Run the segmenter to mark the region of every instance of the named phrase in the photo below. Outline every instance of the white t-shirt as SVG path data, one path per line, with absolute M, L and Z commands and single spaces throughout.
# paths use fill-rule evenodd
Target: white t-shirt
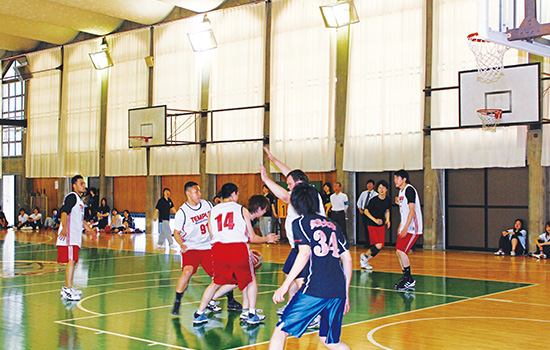
M 341 192 L 338 194 L 335 193 L 330 196 L 330 200 L 332 205 L 331 210 L 334 211 L 343 211 L 347 210 L 348 206 L 348 197 L 345 193 Z
M 414 199 L 415 209 L 415 213 L 407 230 L 408 233 L 421 235 L 423 232 L 423 224 L 422 217 L 421 206 L 418 194 L 415 188 L 411 185 L 407 184 L 403 189 L 399 191 L 399 198 L 398 196 L 401 219 L 401 223 L 400 221 L 399 231 L 403 230 L 402 229 L 402 225 L 406 223 L 410 210 L 409 206 L 409 202 L 407 198 L 407 191 L 410 187 L 410 190 L 414 191 L 415 201 Z
M 82 242 L 82 232 L 84 228 L 84 204 L 82 200 L 78 194 L 74 192 L 71 192 L 65 197 L 64 202 L 66 201 L 69 196 L 76 196 L 76 203 L 71 209 L 70 213 L 67 214 L 67 221 L 66 219 L 67 227 L 67 235 L 65 239 L 60 239 L 62 238 L 59 234 L 63 228 L 63 224 L 61 223 L 59 228 L 57 242 L 57 246 L 68 246 L 75 245 L 80 247 Z
M 211 243 L 240 243 L 238 242 L 248 243 L 249 239 L 246 222 L 243 215 L 243 207 L 239 204 L 230 200 L 229 202 L 222 202 L 211 209 L 210 218 L 212 237 Z
M 518 239 L 524 249 L 526 248 L 526 243 L 527 231 L 523 229 L 521 229 L 517 234 L 519 235 Z M 514 229 L 509 229 L 507 231 L 513 234 L 514 233 Z M 512 239 L 512 235 L 510 235 L 508 236 L 510 240 Z
M 212 208 L 212 204 L 205 200 L 201 200 L 197 206 L 193 207 L 186 202 L 178 210 L 175 215 L 174 230 L 179 232 L 183 242 L 186 245 L 188 250 L 210 250 L 211 248 L 210 235 L 208 231 L 208 215 Z
M 18 219 L 20 223 L 24 223 L 27 222 L 28 218 L 28 215 L 26 214 L 22 214 L 24 215 L 20 215 L 19 214 Z
M 33 219 L 33 221 L 36 221 L 36 219 L 41 220 L 42 216 L 42 214 L 40 213 L 34 214 L 34 213 L 30 215 L 30 219 Z
M 292 204 L 288 204 L 287 215 L 285 222 L 285 229 L 287 238 L 292 249 L 295 247 L 294 240 L 294 236 L 292 226 L 292 222 L 296 219 L 300 217 L 300 216 L 293 207 Z M 319 193 L 318 197 L 319 201 L 319 207 L 318 214 L 324 216 L 325 216 L 325 212 L 322 199 Z
M 540 242 L 545 243 L 549 241 L 550 241 L 550 235 L 547 236 L 547 233 L 545 233 L 541 234 L 538 238 L 542 241 Z

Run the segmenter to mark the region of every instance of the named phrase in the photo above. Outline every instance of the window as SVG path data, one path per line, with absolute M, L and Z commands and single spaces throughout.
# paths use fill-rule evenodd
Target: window
M 2 79 L 2 101 L 1 110 L 3 119 L 24 119 L 25 97 L 26 83 L 17 79 L 15 67 L 20 65 L 18 61 L 13 61 L 8 69 Z M 2 157 L 22 156 L 22 136 L 24 128 L 4 125 L 2 128 Z

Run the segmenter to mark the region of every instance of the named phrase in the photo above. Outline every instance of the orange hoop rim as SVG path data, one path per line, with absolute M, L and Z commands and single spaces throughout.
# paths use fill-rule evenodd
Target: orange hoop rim
M 467 39 L 473 42 L 487 43 L 489 42 L 483 39 L 477 38 L 474 38 L 479 36 L 479 33 L 477 32 L 474 33 L 470 34 L 467 37 Z
M 129 139 L 144 139 L 142 140 L 146 143 L 148 143 L 148 142 L 150 138 L 146 136 L 128 136 Z
M 501 119 L 502 117 L 502 113 L 503 113 L 502 109 L 480 109 L 476 111 L 478 112 L 478 113 L 486 116 L 492 114 L 495 119 Z

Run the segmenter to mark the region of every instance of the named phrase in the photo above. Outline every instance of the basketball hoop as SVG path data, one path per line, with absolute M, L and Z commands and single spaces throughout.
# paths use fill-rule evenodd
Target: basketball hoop
M 482 122 L 482 131 L 496 132 L 496 128 L 500 123 L 502 119 L 502 109 L 479 109 L 477 111 L 478 115 Z
M 148 146 L 148 143 L 150 138 L 146 136 L 129 136 L 129 147 L 132 148 L 140 148 L 146 146 Z
M 478 33 L 474 33 L 467 36 L 469 43 L 469 47 L 475 56 L 478 68 L 478 80 L 485 83 L 489 83 L 497 81 L 502 75 L 504 55 L 510 47 L 480 39 Z

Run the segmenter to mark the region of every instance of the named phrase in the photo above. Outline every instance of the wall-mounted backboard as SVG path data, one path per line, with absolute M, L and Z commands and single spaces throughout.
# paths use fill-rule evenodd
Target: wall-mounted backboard
M 505 66 L 501 78 L 495 82 L 485 83 L 478 81 L 478 70 L 459 72 L 459 92 L 460 126 L 481 126 L 481 121 L 476 113 L 478 109 L 503 109 L 501 125 L 512 124 L 526 124 L 540 121 L 540 67 L 538 63 L 512 66 Z
M 129 147 L 131 148 L 138 147 L 161 146 L 166 144 L 166 117 L 167 109 L 165 104 L 161 106 L 147 107 L 128 110 L 128 127 Z M 148 139 L 144 144 L 130 142 L 135 137 L 143 137 Z

